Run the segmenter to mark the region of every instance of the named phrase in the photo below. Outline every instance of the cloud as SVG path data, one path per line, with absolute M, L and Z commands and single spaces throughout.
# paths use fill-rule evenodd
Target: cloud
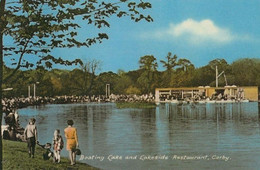
M 209 20 L 210 19 L 200 21 L 200 22 L 192 20 L 193 19 L 188 19 L 179 24 L 176 25 L 170 24 L 170 28 L 168 30 L 168 34 L 169 34 L 175 37 L 184 37 L 188 38 L 189 41 L 193 43 L 210 41 L 215 42 L 224 43 L 232 41 L 234 38 L 230 32 L 229 30 L 221 28 L 215 25 L 213 21 Z
M 149 36 L 158 39 L 183 40 L 182 41 L 184 40 L 192 44 L 211 43 L 228 43 L 232 41 L 237 38 L 236 36 L 231 33 L 228 29 L 222 28 L 216 25 L 212 20 L 208 19 L 203 20 L 199 21 L 196 21 L 192 19 L 188 19 L 178 24 L 175 24 L 171 23 L 168 28 L 162 30 L 156 31 L 149 35 Z

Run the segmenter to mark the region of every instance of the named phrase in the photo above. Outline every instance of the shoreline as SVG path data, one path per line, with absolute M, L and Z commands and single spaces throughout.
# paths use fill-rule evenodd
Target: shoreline
M 35 152 L 35 158 L 28 158 L 27 147 L 26 143 L 24 142 L 6 140 L 2 140 L 3 142 L 3 169 L 68 169 L 97 170 L 98 168 L 88 165 L 88 164 L 77 161 L 76 165 L 72 166 L 70 164 L 69 158 L 61 157 L 61 163 L 53 163 L 52 158 L 48 160 L 43 160 L 42 154 L 46 151 L 42 148 L 36 145 Z
M 38 96 L 34 98 L 30 97 L 19 97 L 7 98 L 3 98 L 3 112 L 7 112 L 8 113 L 12 111 L 12 109 L 19 109 L 24 108 L 30 106 L 35 106 L 49 104 L 61 104 L 82 103 L 96 103 L 94 102 L 100 103 L 113 102 L 111 103 L 122 102 L 156 102 L 154 101 L 154 97 L 152 94 L 146 95 L 148 94 L 144 95 L 111 95 L 108 99 L 104 96 L 95 96 L 91 97 L 87 96 L 64 96 L 46 97 L 42 97 Z

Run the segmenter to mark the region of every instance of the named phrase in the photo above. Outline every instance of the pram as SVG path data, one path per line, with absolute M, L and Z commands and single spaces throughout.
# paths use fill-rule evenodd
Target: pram
M 43 154 L 43 158 L 44 160 L 48 160 L 52 157 L 53 157 L 54 154 L 53 153 L 51 150 L 51 143 L 47 143 L 44 145 L 40 145 L 42 144 L 37 143 L 39 146 L 46 150 L 45 154 L 44 152 Z

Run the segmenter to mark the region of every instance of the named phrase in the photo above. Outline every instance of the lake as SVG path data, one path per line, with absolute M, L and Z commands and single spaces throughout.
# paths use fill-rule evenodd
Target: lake
M 60 129 L 65 141 L 63 129 L 67 127 L 67 119 L 74 119 L 74 126 L 78 129 L 79 143 L 82 155 L 76 159 L 102 169 L 259 169 L 260 165 L 260 127 L 259 106 L 257 102 L 251 102 L 249 103 L 203 104 L 189 105 L 161 104 L 154 109 L 117 109 L 114 103 L 67 104 L 35 106 L 21 109 L 18 111 L 20 116 L 20 123 L 24 128 L 31 117 L 35 117 L 39 133 L 39 140 L 41 144 L 52 142 L 54 129 Z M 68 157 L 68 152 L 63 148 L 62 155 Z

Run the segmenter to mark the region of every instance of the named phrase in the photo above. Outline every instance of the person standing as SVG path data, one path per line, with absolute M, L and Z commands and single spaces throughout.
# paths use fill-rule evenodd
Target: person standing
M 71 165 L 75 165 L 76 163 L 76 148 L 79 147 L 78 141 L 77 130 L 75 127 L 72 127 L 74 123 L 73 120 L 69 120 L 67 121 L 68 127 L 64 129 L 65 136 L 67 140 L 67 143 L 66 148 L 69 152 L 70 159 L 71 161 Z
M 54 154 L 53 162 L 57 162 L 60 163 L 60 153 L 63 148 L 63 143 L 64 145 L 62 137 L 60 134 L 60 130 L 58 129 L 57 128 L 54 132 L 53 144 L 53 148 Z
M 35 118 L 31 118 L 28 124 L 25 129 L 24 133 L 25 139 L 27 142 L 29 153 L 29 157 L 30 157 L 34 158 L 35 148 L 35 146 L 37 142 L 37 128 L 35 124 L 36 120 Z

